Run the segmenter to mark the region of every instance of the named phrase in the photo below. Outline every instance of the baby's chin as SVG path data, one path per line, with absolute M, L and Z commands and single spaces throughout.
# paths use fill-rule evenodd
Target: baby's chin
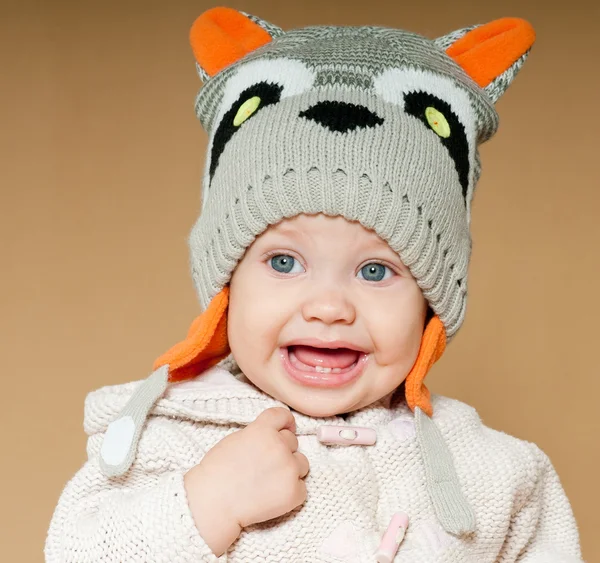
M 315 401 L 313 397 L 308 398 L 292 397 L 285 393 L 278 392 L 277 390 L 266 389 L 262 388 L 250 379 L 246 377 L 247 382 L 253 385 L 262 392 L 268 395 L 274 399 L 284 404 L 294 411 L 313 418 L 326 418 L 336 416 L 350 412 L 355 409 L 344 407 L 331 400 L 319 400 Z
M 307 405 L 299 404 L 297 405 L 285 403 L 293 410 L 304 415 L 314 418 L 327 418 L 342 415 L 355 409 L 341 409 L 330 406 L 322 405 L 324 406 Z
M 367 384 L 368 379 L 360 378 L 344 387 L 338 388 L 330 388 L 303 386 L 292 382 L 284 375 L 268 379 L 253 377 L 252 372 L 244 372 L 246 379 L 258 389 L 297 412 L 313 418 L 327 418 L 351 413 L 376 402 L 390 391 L 381 388 L 375 389 Z
M 327 418 L 347 414 L 364 407 L 376 401 L 363 398 L 349 397 L 338 396 L 335 392 L 331 393 L 323 392 L 323 390 L 312 390 L 299 396 L 297 393 L 289 394 L 285 393 L 273 393 L 274 398 L 287 405 L 290 409 L 307 416 L 314 418 Z

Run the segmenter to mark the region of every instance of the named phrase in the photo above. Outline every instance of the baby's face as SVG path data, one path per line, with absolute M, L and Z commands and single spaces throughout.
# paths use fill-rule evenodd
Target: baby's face
M 228 338 L 233 355 L 246 377 L 262 390 L 297 411 L 313 417 L 324 417 L 350 412 L 373 403 L 395 389 L 407 376 L 416 360 L 424 328 L 427 304 L 414 278 L 395 252 L 373 232 L 341 217 L 299 215 L 271 227 L 254 241 L 238 265 L 231 279 L 228 318 Z

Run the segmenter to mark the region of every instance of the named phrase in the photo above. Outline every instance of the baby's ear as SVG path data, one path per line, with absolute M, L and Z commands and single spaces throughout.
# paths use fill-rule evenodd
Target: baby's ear
M 532 26 L 527 21 L 517 18 L 502 18 L 483 25 L 475 26 L 459 30 L 434 40 L 434 42 L 459 64 L 476 83 L 486 91 L 494 103 L 499 99 L 508 87 L 524 63 L 535 40 L 535 32 Z
M 280 28 L 249 14 L 225 7 L 216 7 L 205 12 L 196 19 L 190 31 L 190 40 L 200 78 L 205 82 L 210 78 L 228 66 L 239 60 L 249 53 L 268 43 L 274 38 L 285 33 Z

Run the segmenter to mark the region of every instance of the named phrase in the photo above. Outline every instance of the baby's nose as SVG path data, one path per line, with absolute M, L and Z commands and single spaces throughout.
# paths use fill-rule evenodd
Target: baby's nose
M 348 103 L 336 101 L 322 101 L 312 106 L 299 114 L 300 116 L 314 121 L 334 132 L 346 133 L 357 128 L 361 128 L 374 127 L 383 123 L 385 120 L 364 106 Z
M 302 309 L 303 318 L 307 321 L 317 320 L 327 324 L 352 324 L 356 318 L 356 311 L 352 303 L 342 296 L 339 291 L 325 291 L 316 296 L 308 297 L 304 303 Z

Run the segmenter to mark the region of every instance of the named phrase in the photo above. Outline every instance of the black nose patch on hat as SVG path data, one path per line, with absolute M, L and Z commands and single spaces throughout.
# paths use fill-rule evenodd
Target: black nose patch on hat
M 374 127 L 383 123 L 384 119 L 363 106 L 337 101 L 323 101 L 316 104 L 299 114 L 302 117 L 316 122 L 332 131 L 344 133 L 360 128 Z

